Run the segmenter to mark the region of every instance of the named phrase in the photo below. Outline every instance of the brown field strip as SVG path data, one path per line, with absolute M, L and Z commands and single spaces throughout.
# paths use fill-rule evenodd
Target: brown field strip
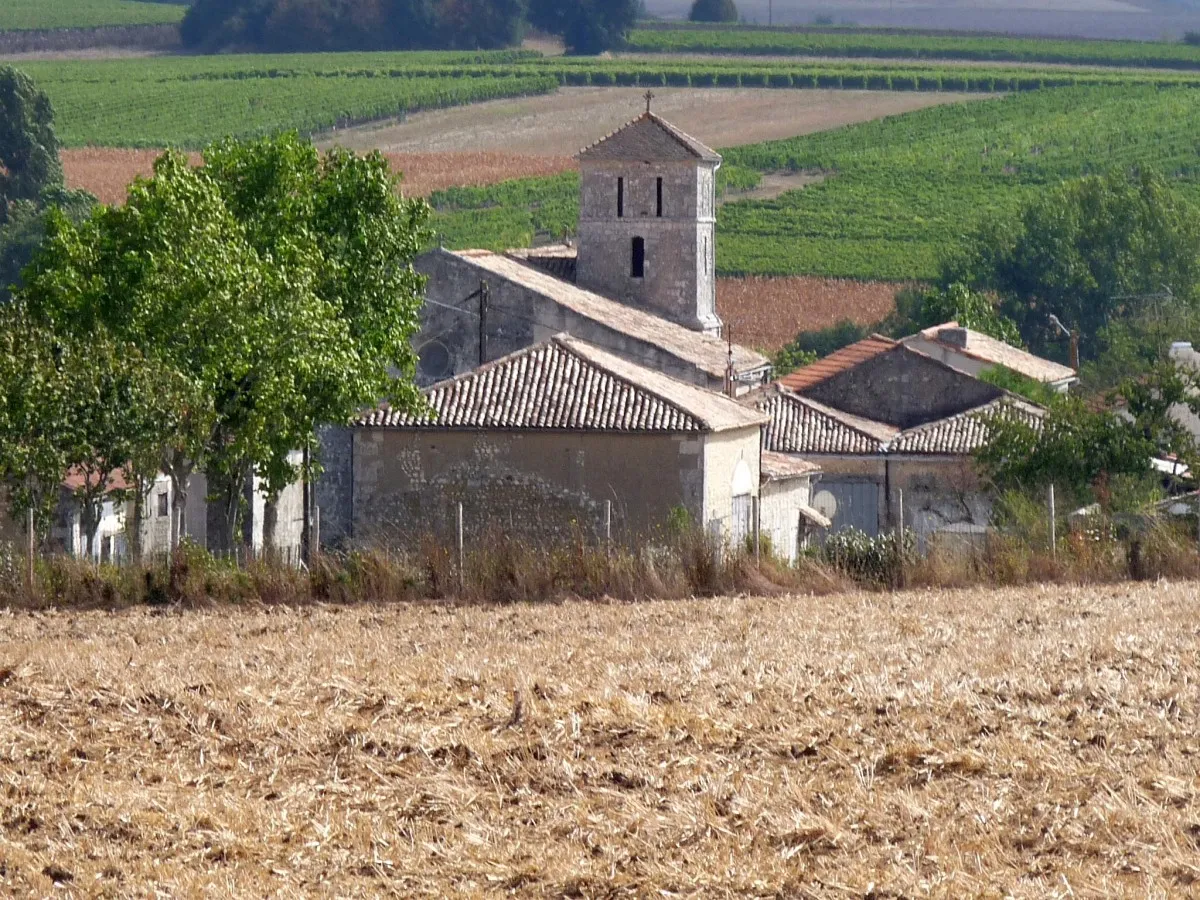
M 894 310 L 894 294 L 904 285 L 891 282 L 861 282 L 852 280 L 802 276 L 784 277 L 718 278 L 717 301 L 719 315 L 733 330 L 734 340 L 740 344 L 775 353 L 802 331 L 821 329 L 849 320 L 861 325 L 869 325 L 880 321 Z
M 460 608 L 397 606 L 156 612 L 0 614 L 0 894 L 47 897 L 55 886 L 86 896 L 300 896 L 1081 897 L 1185 897 L 1200 891 L 1200 642 L 1195 584 L 1157 584 L 652 603 Z

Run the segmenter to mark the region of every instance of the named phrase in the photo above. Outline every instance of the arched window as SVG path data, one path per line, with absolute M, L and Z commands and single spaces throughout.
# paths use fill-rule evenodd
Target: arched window
M 631 263 L 631 276 L 635 278 L 644 278 L 645 256 L 645 242 L 643 237 L 634 237 L 632 240 Z

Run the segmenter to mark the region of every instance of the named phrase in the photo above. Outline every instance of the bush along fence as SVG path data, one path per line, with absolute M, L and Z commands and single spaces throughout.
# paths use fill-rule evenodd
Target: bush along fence
M 462 540 L 429 533 L 399 549 L 380 543 L 369 549 L 311 553 L 306 563 L 296 551 L 258 555 L 242 551 L 216 555 L 186 542 L 173 553 L 120 564 L 100 564 L 63 555 L 27 555 L 14 545 L 0 546 L 0 607 L 118 608 L 134 605 L 276 604 L 439 601 L 478 603 L 539 602 L 570 598 L 632 601 L 735 594 L 776 595 L 932 587 L 1006 586 L 1033 583 L 1107 583 L 1158 578 L 1200 578 L 1200 541 L 1195 514 L 1173 518 L 1149 514 L 1113 515 L 1090 509 L 1083 517 L 1043 511 L 1043 515 L 969 536 L 946 534 L 919 537 L 913 530 L 899 528 L 874 536 L 846 529 L 805 550 L 793 564 L 778 560 L 768 539 L 752 528 L 735 541 L 716 541 L 682 519 L 668 524 L 650 541 L 626 542 L 598 539 L 595 530 L 584 527 L 550 540 L 525 538 L 498 524 Z

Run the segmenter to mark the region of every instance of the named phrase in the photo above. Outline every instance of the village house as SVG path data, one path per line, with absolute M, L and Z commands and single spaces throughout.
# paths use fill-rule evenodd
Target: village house
M 873 536 L 900 523 L 902 507 L 904 524 L 924 540 L 940 532 L 983 532 L 991 521 L 992 498 L 975 467 L 973 454 L 986 442 L 989 417 L 1012 414 L 1036 420 L 1044 412 L 1038 407 L 900 343 L 874 336 L 784 378 L 744 401 L 771 416 L 764 442 L 764 451 L 797 457 L 820 466 L 823 473 L 810 504 L 831 521 L 833 531 L 852 526 Z
M 1042 358 L 977 331 L 959 326 L 957 322 L 950 322 L 921 331 L 902 340 L 904 344 L 946 364 L 959 371 L 976 377 L 998 367 L 1003 367 L 1044 385 L 1057 393 L 1066 393 L 1078 380 L 1077 373 L 1070 367 Z
M 611 510 L 615 532 L 631 538 L 664 526 L 672 510 L 683 509 L 713 534 L 736 541 L 748 532 L 764 475 L 760 458 L 763 416 L 729 400 L 767 382 L 772 368 L 766 356 L 722 339 L 715 299 L 715 178 L 720 155 L 648 111 L 580 153 L 581 209 L 577 243 L 504 252 L 433 249 L 415 262 L 428 281 L 421 330 L 413 342 L 419 353 L 418 380 L 437 415 L 428 421 L 379 409 L 350 429 L 328 428 L 322 434 L 324 472 L 315 489 L 325 545 L 412 539 L 420 531 L 447 533 L 449 518 L 462 501 L 468 528 L 508 527 L 528 533 L 561 533 L 569 526 L 600 536 L 600 518 Z M 780 544 L 795 545 L 801 532 L 799 508 L 780 509 L 780 504 L 801 503 L 818 474 L 814 468 L 766 475 L 772 506 L 759 514 L 781 524 Z M 658 411 L 659 418 L 621 420 L 633 408 Z
M 767 416 L 718 393 L 676 379 L 564 334 L 425 389 L 429 411 L 415 416 L 383 407 L 365 414 L 352 430 L 353 488 L 346 514 L 354 543 L 412 547 L 425 535 L 452 536 L 461 503 L 465 532 L 475 538 L 493 529 L 537 540 L 578 532 L 593 540 L 609 536 L 631 542 L 654 539 L 680 510 L 716 538 L 736 542 L 748 536 L 761 482 L 761 435 Z M 793 474 L 812 478 L 815 465 Z

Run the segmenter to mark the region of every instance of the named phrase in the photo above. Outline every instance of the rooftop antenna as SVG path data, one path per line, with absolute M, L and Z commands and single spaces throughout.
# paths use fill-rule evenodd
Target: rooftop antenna
M 651 90 L 647 90 L 644 96 L 646 103 L 646 113 L 650 115 L 651 109 L 651 103 L 655 96 Z

